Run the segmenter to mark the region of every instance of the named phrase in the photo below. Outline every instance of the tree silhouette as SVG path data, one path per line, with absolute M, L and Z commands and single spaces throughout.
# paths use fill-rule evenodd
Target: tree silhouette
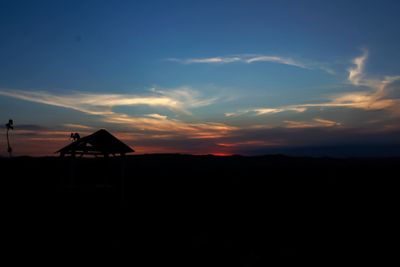
M 10 128 L 12 130 L 14 129 L 13 124 L 13 120 L 11 119 L 9 119 L 9 121 L 6 125 L 7 130 L 6 133 L 7 138 L 8 152 L 10 157 L 12 157 L 12 147 L 10 145 L 9 136 L 9 132 Z

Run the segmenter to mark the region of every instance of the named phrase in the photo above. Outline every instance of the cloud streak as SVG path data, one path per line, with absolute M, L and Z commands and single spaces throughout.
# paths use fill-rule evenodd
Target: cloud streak
M 56 106 L 72 109 L 93 115 L 104 115 L 113 114 L 112 108 L 120 106 L 138 106 L 142 105 L 146 106 L 166 108 L 175 111 L 187 113 L 189 109 L 210 105 L 216 101 L 216 98 L 200 98 L 198 92 L 188 87 L 183 87 L 172 90 L 164 90 L 152 89 L 152 95 L 143 96 L 127 94 L 110 94 L 88 93 L 83 93 L 79 92 L 75 93 L 62 95 L 43 91 L 6 90 L 0 90 L 0 95 L 38 103 Z
M 203 122 L 205 123 L 190 123 L 168 118 L 168 117 L 157 114 L 152 114 L 145 116 L 129 116 L 125 114 L 115 114 L 104 118 L 104 121 L 109 123 L 120 124 L 143 131 L 154 132 L 160 132 L 169 133 L 168 137 L 176 136 L 202 139 L 219 138 L 227 135 L 238 128 L 221 123 Z
M 86 130 L 90 130 L 94 128 L 86 125 L 76 124 L 71 123 L 67 123 L 62 125 L 65 126 L 63 127 L 70 129 Z
M 337 122 L 330 120 L 318 118 L 316 118 L 311 121 L 288 121 L 290 120 L 284 121 L 285 125 L 285 128 L 320 128 L 327 127 L 340 126 L 341 124 Z
M 179 88 L 172 90 L 151 89 L 151 95 L 143 96 L 124 94 L 77 93 L 64 95 L 46 92 L 14 90 L 0 90 L 0 95 L 6 96 L 32 102 L 56 106 L 76 110 L 91 115 L 99 116 L 103 122 L 122 125 L 140 132 L 162 132 L 168 134 L 168 136 L 184 136 L 188 138 L 217 138 L 228 134 L 236 128 L 222 123 L 207 122 L 195 123 L 186 122 L 156 113 L 138 115 L 134 116 L 114 111 L 114 107 L 127 106 L 136 106 L 143 105 L 151 107 L 164 108 L 176 112 L 186 114 L 190 114 L 190 109 L 201 107 L 213 104 L 217 98 L 201 98 L 198 92 L 189 88 Z M 84 126 L 70 123 L 63 126 L 82 129 L 86 126 Z
M 354 66 L 348 69 L 348 80 L 350 84 L 357 87 L 362 86 L 367 88 L 367 91 L 348 92 L 330 97 L 329 101 L 318 103 L 313 103 L 297 104 L 278 107 L 273 108 L 269 107 L 263 107 L 253 108 L 226 113 L 225 116 L 232 117 L 248 114 L 261 115 L 268 115 L 286 112 L 291 112 L 300 113 L 311 109 L 320 108 L 342 108 L 368 110 L 385 110 L 390 112 L 393 114 L 400 114 L 400 103 L 399 99 L 392 97 L 388 89 L 391 86 L 396 82 L 400 80 L 400 76 L 388 76 L 381 79 L 367 79 L 364 71 L 366 62 L 368 55 L 366 50 L 362 55 L 353 60 L 353 64 Z
M 168 60 L 178 62 L 184 64 L 225 64 L 238 62 L 250 64 L 260 62 L 268 62 L 282 64 L 286 65 L 293 66 L 305 69 L 310 69 L 310 67 L 305 65 L 304 63 L 300 62 L 288 57 L 284 57 L 272 55 L 239 55 L 235 56 L 223 56 L 211 57 L 199 58 L 177 59 L 170 59 Z

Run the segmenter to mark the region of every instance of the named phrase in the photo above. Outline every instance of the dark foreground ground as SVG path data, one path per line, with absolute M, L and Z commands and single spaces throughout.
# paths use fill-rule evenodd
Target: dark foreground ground
M 54 256 L 56 264 L 84 255 L 91 261 L 112 261 L 114 265 L 123 260 L 138 266 L 273 266 L 297 263 L 316 264 L 320 266 L 377 261 L 381 264 L 399 252 L 398 228 L 399 198 L 397 183 L 400 164 L 400 158 L 364 159 L 296 158 L 280 156 L 248 157 L 229 157 L 166 155 L 131 156 L 124 160 L 118 159 L 4 158 L 0 160 L 2 187 L 2 240 L 6 248 L 3 252 L 15 261 L 22 259 L 48 260 Z

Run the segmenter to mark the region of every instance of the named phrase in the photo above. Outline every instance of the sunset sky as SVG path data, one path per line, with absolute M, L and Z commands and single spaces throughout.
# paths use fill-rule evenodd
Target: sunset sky
M 387 147 L 400 147 L 400 1 L 340 1 L 270 1 L 236 0 L 190 1 L 57 1 L 34 1 L 0 0 L 0 120 L 5 124 L 12 117 L 16 127 L 10 134 L 15 155 L 53 155 L 56 150 L 69 143 L 69 133 L 78 132 L 83 136 L 103 127 L 135 149 L 137 153 L 237 154 L 254 155 L 303 148 L 334 147 L 348 148 Z M 7 156 L 5 127 L 1 127 L 0 155 Z

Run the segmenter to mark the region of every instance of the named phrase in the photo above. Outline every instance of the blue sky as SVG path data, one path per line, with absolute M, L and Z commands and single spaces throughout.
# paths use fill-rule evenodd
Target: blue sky
M 400 143 L 398 132 L 399 118 L 400 33 L 399 2 L 394 1 L 19 1 L 0 0 L 0 117 L 4 122 L 13 117 L 16 124 L 14 135 L 16 154 L 44 155 L 69 142 L 67 133 L 74 131 L 89 133 L 99 128 L 106 128 L 135 148 L 139 153 L 168 152 L 229 154 L 234 153 L 248 154 L 282 147 L 379 144 L 396 145 Z

